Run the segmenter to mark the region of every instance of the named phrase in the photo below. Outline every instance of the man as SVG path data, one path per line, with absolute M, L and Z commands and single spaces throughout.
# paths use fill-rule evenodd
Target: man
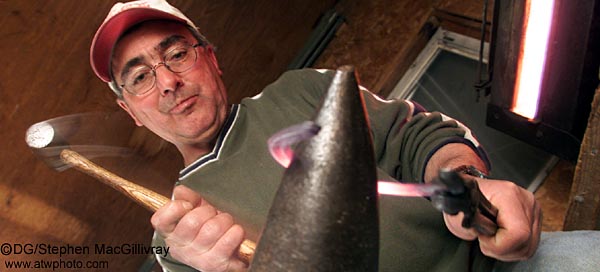
M 237 249 L 245 238 L 256 240 L 284 169 L 268 156 L 265 140 L 278 130 L 311 118 L 331 79 L 331 73 L 308 70 L 288 72 L 264 90 L 260 96 L 245 100 L 239 105 L 229 105 L 217 60 L 211 46 L 187 17 L 163 0 L 148 0 L 115 5 L 95 35 L 91 50 L 91 61 L 94 72 L 116 92 L 118 105 L 130 114 L 137 125 L 146 127 L 178 148 L 187 167 L 180 173 L 180 184 L 174 189 L 173 200 L 155 213 L 151 220 L 156 232 L 156 243 L 165 243 L 170 249 L 170 258 L 158 260 L 166 270 L 243 271 L 248 266 L 236 256 Z M 478 240 L 480 249 L 486 256 L 505 261 L 528 259 L 536 251 L 540 236 L 540 210 L 532 194 L 507 181 L 476 179 L 482 191 L 499 210 L 498 219 L 499 231 L 493 236 L 480 236 L 474 230 L 461 228 L 461 216 L 439 215 L 426 199 L 380 198 L 381 231 L 380 270 L 454 271 L 482 267 L 490 262 L 478 253 L 471 255 L 471 240 Z M 375 151 L 381 176 L 411 182 L 430 182 L 441 167 L 453 169 L 469 165 L 486 173 L 487 166 L 478 144 L 465 127 L 444 115 L 426 112 L 408 101 L 383 101 L 366 92 L 365 99 L 374 137 Z

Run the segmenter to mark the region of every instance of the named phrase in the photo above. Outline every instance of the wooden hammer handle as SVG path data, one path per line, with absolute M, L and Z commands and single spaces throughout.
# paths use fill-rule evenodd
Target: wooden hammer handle
M 69 165 L 74 167 L 80 171 L 93 177 L 101 181 L 105 184 L 110 186 L 120 192 L 126 195 L 150 211 L 154 212 L 166 204 L 169 200 L 167 197 L 131 182 L 107 170 L 90 161 L 78 153 L 68 149 L 62 150 L 60 155 L 62 160 Z
M 169 200 L 168 198 L 151 190 L 133 183 L 101 167 L 90 161 L 78 153 L 72 150 L 64 149 L 60 153 L 61 158 L 65 163 L 74 167 L 80 171 L 97 179 L 108 185 L 127 196 L 150 211 L 154 212 L 166 204 Z M 245 239 L 239 249 L 238 254 L 241 259 L 249 265 L 255 252 L 256 244 L 252 241 Z

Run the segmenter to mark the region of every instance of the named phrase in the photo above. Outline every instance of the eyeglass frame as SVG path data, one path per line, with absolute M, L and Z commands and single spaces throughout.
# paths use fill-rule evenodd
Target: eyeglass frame
M 157 70 L 160 66 L 164 66 L 171 72 L 177 74 L 183 73 L 189 71 L 196 63 L 198 59 L 198 53 L 196 52 L 196 48 L 202 46 L 206 45 L 203 43 L 198 43 L 191 45 L 189 43 L 185 43 L 185 47 L 189 47 L 193 49 L 194 54 L 195 58 L 193 62 L 189 67 L 182 71 L 173 71 L 171 67 L 167 63 L 167 61 L 164 61 L 164 56 L 168 54 L 163 54 L 163 60 L 153 65 L 146 65 L 148 64 L 142 65 L 149 68 L 152 72 L 154 79 L 151 85 L 144 91 L 140 93 L 135 93 L 127 89 L 124 84 L 118 85 L 121 89 L 125 90 L 128 93 L 135 96 L 143 96 L 149 94 L 156 84 L 156 76 Z M 177 48 L 173 48 L 166 53 L 168 53 Z

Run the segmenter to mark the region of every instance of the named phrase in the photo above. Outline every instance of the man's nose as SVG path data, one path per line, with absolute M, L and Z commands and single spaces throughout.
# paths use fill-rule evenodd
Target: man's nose
M 164 63 L 155 68 L 156 84 L 161 95 L 165 96 L 172 92 L 176 91 L 181 84 L 181 79 L 178 74 L 171 71 Z

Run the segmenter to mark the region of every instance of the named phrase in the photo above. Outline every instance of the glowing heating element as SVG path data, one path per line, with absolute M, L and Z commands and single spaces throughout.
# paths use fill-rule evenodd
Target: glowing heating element
M 524 26 L 525 34 L 522 40 L 518 66 L 515 90 L 515 96 L 512 111 L 532 120 L 536 116 L 547 49 L 548 39 L 551 27 L 554 0 L 527 0 L 525 14 Z

